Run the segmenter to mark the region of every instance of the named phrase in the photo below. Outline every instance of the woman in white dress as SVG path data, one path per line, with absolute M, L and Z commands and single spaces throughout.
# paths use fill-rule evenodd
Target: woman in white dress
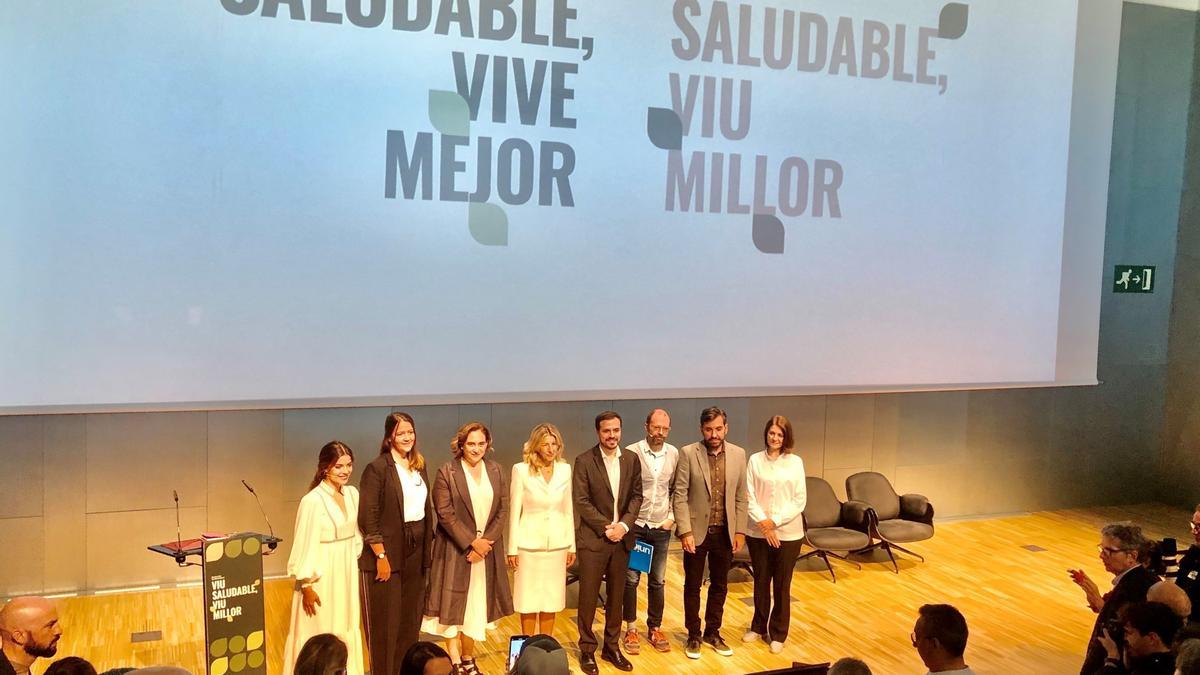
M 308 492 L 300 501 L 287 573 L 296 579 L 289 630 L 284 650 L 285 672 L 291 673 L 303 646 L 309 638 L 322 633 L 334 634 L 345 643 L 348 651 L 347 675 L 362 675 L 364 669 L 361 646 L 358 557 L 362 549 L 362 540 L 357 525 L 359 494 L 348 482 L 353 471 L 353 454 L 350 448 L 338 441 L 331 441 L 321 448 L 316 474 Z
M 523 448 L 523 462 L 515 464 L 512 471 L 507 559 L 509 567 L 514 569 L 513 609 L 521 615 L 522 634 L 552 634 L 556 614 L 565 608 L 566 569 L 575 561 L 575 544 L 570 467 L 562 458 L 564 449 L 561 433 L 553 424 L 545 423 L 535 426 Z
M 455 458 L 439 469 L 433 484 L 433 501 L 437 522 L 422 631 L 444 637 L 454 672 L 463 675 L 480 675 L 475 660 L 475 642 L 486 640 L 486 631 L 494 628 L 495 622 L 513 612 L 512 598 L 502 556 L 509 497 L 505 476 L 499 464 L 487 456 L 492 446 L 491 434 L 483 423 L 471 422 L 461 427 L 450 445 Z

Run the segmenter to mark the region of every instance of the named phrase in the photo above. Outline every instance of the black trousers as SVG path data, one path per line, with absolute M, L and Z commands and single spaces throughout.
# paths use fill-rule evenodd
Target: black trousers
M 370 655 L 372 675 L 398 675 L 404 655 L 411 645 L 418 641 L 425 598 L 425 574 L 422 566 L 424 529 L 429 518 L 405 525 L 405 555 L 403 560 L 390 560 L 393 570 L 387 582 L 376 581 L 374 572 L 362 572 L 360 580 L 360 596 Z
M 747 544 L 754 571 L 754 611 L 750 631 L 768 636 L 768 640 L 782 642 L 786 640 L 790 621 L 790 588 L 795 564 L 801 549 L 801 540 L 781 542 L 780 548 L 771 547 L 765 538 L 747 537 Z
M 577 553 L 579 568 L 579 604 L 577 618 L 579 637 L 578 645 L 581 653 L 595 653 L 597 646 L 597 640 L 592 627 L 602 578 L 606 589 L 604 635 L 604 649 L 611 651 L 618 651 L 621 625 L 624 590 L 629 553 L 622 542 L 611 543 L 605 542 L 601 551 L 595 551 L 580 549 Z
M 700 591 L 703 580 L 706 559 L 709 567 L 709 586 L 705 611 L 703 637 L 718 634 L 721 627 L 728 586 L 728 574 L 732 565 L 733 555 L 732 547 L 726 526 L 709 527 L 703 542 L 698 545 L 695 553 L 684 552 L 684 617 L 689 639 L 702 637 L 699 609 L 700 603 Z

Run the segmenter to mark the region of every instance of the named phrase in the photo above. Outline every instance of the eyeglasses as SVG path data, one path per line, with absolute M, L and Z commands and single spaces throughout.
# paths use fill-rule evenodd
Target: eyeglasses
M 653 425 L 648 427 L 648 430 L 652 433 L 657 433 L 664 434 L 670 431 L 670 427 L 668 426 Z
M 1194 521 L 1189 521 L 1189 527 L 1190 531 L 1194 534 L 1200 531 L 1200 523 L 1192 522 Z
M 1097 549 L 1100 555 L 1104 556 L 1105 555 L 1110 556 L 1118 553 L 1131 551 L 1135 549 L 1106 547 L 1098 544 Z

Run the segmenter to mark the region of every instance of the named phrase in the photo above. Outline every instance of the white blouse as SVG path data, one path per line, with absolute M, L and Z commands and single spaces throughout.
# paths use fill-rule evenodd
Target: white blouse
M 767 451 L 760 451 L 749 458 L 746 476 L 749 507 L 748 537 L 766 538 L 757 523 L 768 518 L 775 523 L 777 536 L 782 541 L 793 541 L 801 539 L 804 534 L 802 513 L 806 504 L 806 479 L 802 458 L 790 453 L 783 453 L 773 460 L 769 458 Z
M 517 555 L 518 549 L 541 551 L 562 550 L 575 551 L 575 538 L 571 483 L 571 466 L 564 462 L 555 462 L 549 482 L 539 472 L 531 473 L 529 465 L 523 462 L 513 466 L 510 488 L 509 523 L 507 542 L 507 555 Z
M 403 515 L 405 523 L 421 521 L 425 518 L 425 507 L 429 489 L 422 478 L 420 472 L 406 469 L 397 463 L 396 468 L 403 495 Z
M 361 550 L 362 539 L 357 526 L 359 495 L 357 488 L 351 485 L 344 486 L 342 492 L 346 509 L 345 514 L 334 499 L 333 489 L 327 482 L 323 481 L 302 498 L 297 513 L 296 525 L 287 570 L 289 575 L 304 583 L 314 582 L 328 572 L 329 555 L 322 545 L 344 542 L 352 549 Z

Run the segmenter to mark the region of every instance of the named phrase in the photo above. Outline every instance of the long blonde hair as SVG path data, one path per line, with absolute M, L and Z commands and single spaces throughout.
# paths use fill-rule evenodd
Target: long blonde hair
M 523 461 L 535 472 L 551 466 L 555 463 L 562 461 L 564 449 L 563 437 L 555 425 L 548 423 L 541 423 L 533 428 L 528 439 L 523 446 Z M 558 442 L 558 451 L 553 461 L 549 464 L 544 463 L 539 452 L 540 446 L 547 437 L 552 437 Z

